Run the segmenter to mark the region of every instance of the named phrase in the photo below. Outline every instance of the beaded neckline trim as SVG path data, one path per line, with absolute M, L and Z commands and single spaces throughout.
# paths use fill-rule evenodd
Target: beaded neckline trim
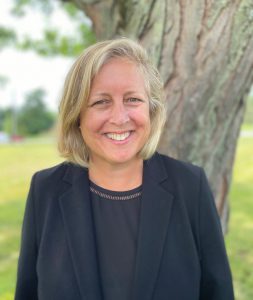
M 138 192 L 134 194 L 125 196 L 117 196 L 109 195 L 105 193 L 101 192 L 97 190 L 92 187 L 90 187 L 90 191 L 103 198 L 109 199 L 112 200 L 121 200 L 121 201 L 134 199 L 140 196 L 141 196 L 141 192 Z

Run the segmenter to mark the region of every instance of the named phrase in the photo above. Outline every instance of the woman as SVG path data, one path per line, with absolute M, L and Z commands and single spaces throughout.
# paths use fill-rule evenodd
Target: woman
M 123 300 L 127 299 L 140 300 L 197 300 L 233 300 L 233 292 L 231 276 L 218 216 L 205 174 L 201 168 L 159 154 L 155 152 L 165 120 L 165 112 L 161 81 L 155 68 L 149 61 L 143 48 L 133 41 L 126 39 L 118 39 L 98 43 L 86 49 L 73 65 L 67 77 L 60 106 L 60 134 L 59 148 L 66 161 L 58 166 L 36 173 L 32 180 L 24 220 L 15 299 L 92 300 Z

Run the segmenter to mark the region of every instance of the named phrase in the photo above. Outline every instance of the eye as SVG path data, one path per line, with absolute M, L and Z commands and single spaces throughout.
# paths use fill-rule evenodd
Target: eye
M 132 97 L 127 99 L 126 98 L 126 102 L 131 103 L 137 103 L 142 102 L 144 101 L 138 98 Z
M 90 107 L 99 106 L 104 106 L 108 104 L 109 104 L 110 101 L 106 99 L 103 99 L 96 101 L 90 104 Z

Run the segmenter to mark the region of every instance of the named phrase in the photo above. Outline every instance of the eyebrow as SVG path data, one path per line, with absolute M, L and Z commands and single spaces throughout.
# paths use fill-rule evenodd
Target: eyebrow
M 128 96 L 134 94 L 142 95 L 144 96 L 146 95 L 141 92 L 135 91 L 129 91 L 125 93 L 124 96 Z M 93 97 L 100 96 L 111 96 L 110 94 L 102 92 L 98 92 L 97 94 L 96 92 L 93 96 Z
M 102 93 L 99 92 L 97 93 L 96 93 L 92 96 L 110 96 L 110 94 L 101 92 Z
M 134 91 L 131 91 L 127 92 L 123 95 L 126 96 L 134 94 L 138 94 L 139 96 L 139 94 L 143 95 L 143 93 L 142 92 Z

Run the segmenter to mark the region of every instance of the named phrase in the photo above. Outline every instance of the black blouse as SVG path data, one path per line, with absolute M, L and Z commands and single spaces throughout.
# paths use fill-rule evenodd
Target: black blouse
M 141 186 L 132 190 L 122 192 L 118 192 L 104 189 L 90 181 L 90 188 L 92 199 L 92 205 L 98 253 L 98 258 L 103 296 L 103 300 L 130 300 L 131 296 L 134 276 L 136 249 L 137 251 L 138 230 L 141 202 Z

